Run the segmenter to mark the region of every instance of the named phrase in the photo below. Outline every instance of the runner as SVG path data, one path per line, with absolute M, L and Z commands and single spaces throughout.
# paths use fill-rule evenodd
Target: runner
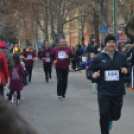
M 94 58 L 89 67 L 87 71 L 87 78 L 90 79 L 94 78 L 97 81 L 98 85 L 98 99 L 100 114 L 100 118 L 101 134 L 109 134 L 109 130 L 113 129 L 112 128 L 112 121 L 118 121 L 121 115 L 121 111 L 123 103 L 123 97 L 126 93 L 125 88 L 124 75 L 126 75 L 126 76 L 130 74 L 130 69 L 125 56 L 120 52 L 115 50 L 115 43 L 116 41 L 114 36 L 112 35 L 108 35 L 105 40 L 106 48 L 104 48 L 104 50 Z
M 94 57 L 95 57 L 95 53 L 91 52 L 89 55 L 86 65 L 87 67 L 85 68 L 89 68 L 88 67 L 91 63 Z M 92 91 L 95 92 L 96 91 L 94 79 L 91 80 Z
M 42 58 L 43 63 L 44 65 L 43 64 L 44 69 L 46 82 L 48 82 L 50 77 L 51 80 L 51 72 L 52 64 L 51 55 L 51 51 L 50 46 L 48 42 L 45 43 L 45 48 L 44 49 L 41 53 L 40 55 Z
M 59 44 L 60 44 L 59 46 L 54 48 L 52 52 L 53 53 L 51 54 L 56 56 L 56 61 L 55 59 L 54 64 L 56 64 L 57 81 L 57 92 L 58 98 L 63 99 L 61 98 L 65 98 L 66 91 L 68 83 L 67 84 L 68 80 L 69 66 L 69 56 L 73 56 L 73 53 L 70 48 L 66 46 L 66 43 L 64 39 L 61 39 Z
M 29 74 L 29 78 L 28 81 L 31 82 L 32 73 L 33 65 L 33 64 L 36 59 L 36 55 L 32 48 L 32 44 L 29 44 L 27 50 L 23 53 L 22 58 L 26 59 L 25 60 L 25 66 L 26 70 Z
M 22 53 L 24 51 L 17 45 L 19 44 L 15 44 L 15 47 L 13 49 L 13 54 L 16 53 Z

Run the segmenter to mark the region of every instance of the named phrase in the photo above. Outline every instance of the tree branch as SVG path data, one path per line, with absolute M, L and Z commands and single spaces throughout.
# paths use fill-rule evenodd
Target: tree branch
M 42 2 L 45 7 L 51 9 L 53 11 L 57 11 L 55 9 L 46 5 L 45 2 L 44 2 L 41 0 L 38 1 Z

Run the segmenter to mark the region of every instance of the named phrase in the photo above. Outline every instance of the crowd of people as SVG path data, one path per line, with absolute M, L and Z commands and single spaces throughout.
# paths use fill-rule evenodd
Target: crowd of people
M 133 45 L 131 42 L 121 43 L 117 45 L 115 37 L 112 35 L 108 35 L 105 40 L 105 46 L 103 49 L 103 45 L 97 45 L 94 40 L 86 46 L 87 45 L 80 45 L 79 43 L 74 47 L 68 47 L 64 39 L 60 39 L 59 46 L 52 48 L 48 42 L 45 43 L 43 50 L 38 53 L 38 57 L 42 60 L 45 77 L 45 81 L 48 82 L 52 77 L 51 73 L 52 69 L 52 65 L 56 68 L 57 82 L 57 95 L 59 99 L 66 99 L 66 92 L 68 84 L 68 77 L 69 71 L 73 71 L 86 70 L 86 76 L 91 82 L 92 87 L 94 92 L 96 91 L 95 87 L 95 83 L 97 83 L 99 109 L 100 111 L 100 118 L 101 134 L 109 134 L 109 132 L 112 128 L 112 121 L 115 121 L 119 119 L 121 115 L 121 111 L 123 103 L 123 96 L 126 94 L 125 89 L 125 83 L 127 83 L 127 86 L 131 86 L 131 72 L 134 72 L 130 70 L 134 64 L 134 56 Z M 28 44 L 27 49 L 22 49 L 16 44 L 13 49 L 11 54 L 11 50 L 8 50 L 5 42 L 1 40 L 0 45 L 0 92 L 3 96 L 4 87 L 6 86 L 6 83 L 9 83 L 9 87 L 8 100 L 10 101 L 14 96 L 14 92 L 18 93 L 17 94 L 17 107 L 20 108 L 20 100 L 24 100 L 23 93 L 23 87 L 27 85 L 30 81 L 31 82 L 34 63 L 37 57 L 32 47 L 32 44 Z M 68 69 L 71 62 L 72 64 L 72 70 Z M 129 90 L 134 90 L 132 83 L 132 88 Z M 10 79 L 10 83 L 9 81 L 8 77 Z
M 31 45 L 32 46 L 33 45 L 29 44 L 27 49 L 28 50 L 24 51 L 16 44 L 14 46 L 11 50 L 8 49 L 5 41 L 1 41 L 0 44 L 0 54 L 1 56 L 0 61 L 1 66 L 0 67 L 1 69 L 0 74 L 1 72 L 0 79 L 1 77 L 0 85 L 1 83 L 0 90 L 2 95 L 8 96 L 8 99 L 10 102 L 12 98 L 12 102 L 14 97 L 17 97 L 17 106 L 19 109 L 20 105 L 20 100 L 25 100 L 25 98 L 23 96 L 23 87 L 27 85 L 28 84 L 27 80 L 27 76 L 29 76 L 29 83 L 31 80 L 32 72 L 32 68 L 34 60 L 30 57 L 32 53 L 36 58 L 34 51 L 33 53 Z M 13 93 L 16 92 L 17 94 L 17 96 Z M 8 93 L 6 89 L 9 89 L 9 91 Z

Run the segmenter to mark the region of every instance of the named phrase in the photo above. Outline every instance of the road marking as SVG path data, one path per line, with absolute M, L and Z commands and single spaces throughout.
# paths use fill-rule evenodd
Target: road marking
M 39 120 L 34 112 L 34 111 L 30 106 L 26 105 L 28 110 L 32 113 L 32 115 L 37 123 L 39 124 L 39 127 L 40 125 L 42 129 L 45 133 L 46 134 L 50 134 L 47 130 L 44 125 L 44 123 Z

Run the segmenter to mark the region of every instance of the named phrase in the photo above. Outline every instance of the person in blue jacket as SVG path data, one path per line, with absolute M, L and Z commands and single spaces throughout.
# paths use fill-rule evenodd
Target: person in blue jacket
M 95 57 L 95 53 L 92 52 L 92 54 L 91 52 L 88 58 L 86 66 L 88 66 L 85 68 L 89 68 L 88 67 L 91 63 L 94 57 Z M 92 91 L 95 92 L 96 91 L 95 86 L 95 84 L 94 79 L 91 79 Z

